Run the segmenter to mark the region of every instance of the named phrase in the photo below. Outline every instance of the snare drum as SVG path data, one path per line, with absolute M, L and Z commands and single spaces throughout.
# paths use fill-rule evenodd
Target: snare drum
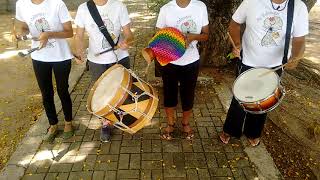
M 270 111 L 277 107 L 280 103 L 285 95 L 285 91 L 280 82 L 279 76 L 274 72 L 270 72 L 270 69 L 262 68 L 254 68 L 246 71 L 239 75 L 235 81 L 233 87 L 233 93 L 235 98 L 243 108 L 246 111 L 255 114 L 262 114 Z
M 99 117 L 105 118 L 111 121 L 115 127 L 132 134 L 143 128 L 144 126 L 149 124 L 158 106 L 158 97 L 156 92 L 153 87 L 136 76 L 131 70 L 127 69 L 120 64 L 116 64 L 103 73 L 99 79 L 95 83 L 89 94 L 87 104 L 88 111 Z

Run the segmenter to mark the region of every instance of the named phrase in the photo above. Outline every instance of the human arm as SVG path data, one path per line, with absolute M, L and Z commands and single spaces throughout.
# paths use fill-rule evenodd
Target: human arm
M 128 24 L 122 27 L 123 32 L 125 39 L 123 41 L 119 42 L 118 46 L 122 49 L 128 49 L 130 44 L 134 41 L 134 37 L 132 32 L 130 26 L 131 23 L 128 23 Z
M 241 43 L 241 25 L 236 22 L 233 20 L 232 19 L 229 25 L 229 28 L 228 28 L 231 39 L 234 43 L 235 47 L 233 47 L 233 52 L 234 56 L 239 57 L 240 57 Z
M 201 33 L 199 34 L 188 33 L 186 34 L 186 38 L 187 44 L 189 44 L 193 41 L 197 40 L 198 41 L 207 41 L 209 37 L 209 26 L 207 25 L 205 26 L 203 26 L 201 30 Z
M 58 32 L 52 32 L 48 31 L 44 32 L 41 33 L 38 39 L 40 42 L 40 48 L 44 47 L 50 38 L 51 39 L 58 39 L 71 38 L 73 35 L 73 31 L 72 26 L 70 21 L 63 23 L 63 30 Z
M 292 45 L 291 56 L 288 61 L 288 63 L 285 68 L 288 69 L 295 69 L 300 61 L 303 57 L 305 49 L 305 36 L 301 36 L 303 37 L 293 37 L 292 41 Z
M 75 59 L 78 64 L 80 64 L 84 62 L 85 61 L 84 46 L 84 36 L 85 28 L 77 27 L 76 29 L 76 33 L 74 39 L 74 43 L 76 51 L 75 54 Z

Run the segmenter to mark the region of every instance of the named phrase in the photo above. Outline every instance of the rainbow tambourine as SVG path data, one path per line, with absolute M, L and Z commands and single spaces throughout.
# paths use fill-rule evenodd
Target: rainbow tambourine
M 153 60 L 155 59 L 163 66 L 182 57 L 186 50 L 186 44 L 185 37 L 182 32 L 175 28 L 171 27 L 167 27 L 158 31 L 149 42 L 148 47 L 142 50 L 142 54 L 145 60 L 149 63 Z

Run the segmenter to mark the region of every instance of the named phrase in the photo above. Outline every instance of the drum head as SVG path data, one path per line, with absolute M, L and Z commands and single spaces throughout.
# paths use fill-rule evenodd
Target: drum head
M 279 79 L 278 75 L 274 72 L 271 72 L 267 74 L 263 75 L 265 73 L 270 71 L 269 69 L 263 68 L 254 68 L 246 71 L 241 74 L 236 80 L 234 84 L 233 91 L 233 93 L 236 99 L 242 102 L 254 102 L 262 100 L 268 97 L 274 93 L 279 84 Z M 264 76 L 259 76 L 262 75 Z
M 110 101 L 113 99 L 117 92 L 124 78 L 124 68 L 121 66 L 117 66 L 107 73 L 103 74 L 102 78 L 96 88 L 92 97 L 91 106 L 91 108 L 93 112 L 97 112 L 108 106 Z

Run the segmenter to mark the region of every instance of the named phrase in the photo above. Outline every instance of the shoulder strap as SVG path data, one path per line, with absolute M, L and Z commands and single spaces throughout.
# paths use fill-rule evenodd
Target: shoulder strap
M 292 25 L 294 13 L 294 4 L 295 0 L 287 0 L 290 2 L 288 2 L 287 19 L 287 25 L 285 39 L 284 56 L 282 61 L 282 65 L 283 64 L 287 63 L 288 59 L 288 52 L 290 40 L 291 34 Z
M 90 13 L 93 19 L 97 25 L 102 34 L 103 34 L 113 49 L 117 45 L 114 42 L 107 29 L 103 22 L 103 21 L 93 0 L 89 0 L 87 3 L 87 6 Z

